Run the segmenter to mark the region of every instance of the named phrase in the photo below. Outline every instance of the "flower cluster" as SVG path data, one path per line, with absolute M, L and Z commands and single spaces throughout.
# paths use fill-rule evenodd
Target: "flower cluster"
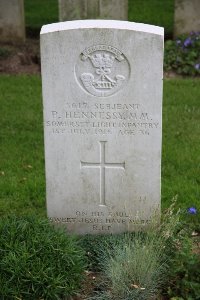
M 190 75 L 194 76 L 196 75 L 200 75 L 200 32 L 192 32 L 187 36 L 183 35 L 178 38 L 174 41 L 167 41 L 165 44 L 165 60 L 164 65 L 165 71 L 169 71 L 172 70 L 182 75 Z

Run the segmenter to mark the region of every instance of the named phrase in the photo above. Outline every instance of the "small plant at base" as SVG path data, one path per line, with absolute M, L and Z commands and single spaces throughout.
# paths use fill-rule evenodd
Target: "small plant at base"
M 137 232 L 133 235 L 129 234 L 125 235 L 123 240 L 122 238 L 119 243 L 114 245 L 114 249 L 102 258 L 102 270 L 105 274 L 106 280 L 101 287 L 101 291 L 89 299 L 108 300 L 130 300 L 134 299 L 141 300 L 149 300 L 154 298 L 159 292 L 164 283 L 166 283 L 169 267 L 170 252 L 173 251 L 172 247 L 173 239 L 172 237 L 179 223 L 179 214 L 173 214 L 170 209 L 165 218 L 166 223 L 162 222 L 163 223 L 159 226 L 154 223 L 147 233 L 141 232 Z
M 74 238 L 66 235 L 64 231 L 54 229 L 52 225 L 46 220 L 42 220 L 35 217 L 18 217 L 11 216 L 0 220 L 0 299 L 4 300 L 9 299 L 20 299 L 24 300 L 41 299 L 64 299 L 65 296 L 69 296 L 74 294 L 80 286 L 83 277 L 83 273 L 85 266 L 84 257 L 84 253 L 80 248 Z

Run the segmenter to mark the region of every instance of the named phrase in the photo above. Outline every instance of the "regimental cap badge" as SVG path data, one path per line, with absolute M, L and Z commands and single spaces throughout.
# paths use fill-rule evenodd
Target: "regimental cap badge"
M 127 61 L 124 55 L 116 48 L 111 46 L 103 45 L 97 45 L 88 48 L 83 51 L 81 55 L 82 66 L 83 67 L 79 69 L 86 69 L 87 68 L 90 72 L 82 72 L 79 77 L 83 87 L 86 91 L 95 96 L 101 97 L 105 97 L 113 94 L 117 92 L 122 86 L 129 77 L 129 66 Z M 119 70 L 123 74 L 115 74 Z M 76 71 L 79 73 L 79 70 Z

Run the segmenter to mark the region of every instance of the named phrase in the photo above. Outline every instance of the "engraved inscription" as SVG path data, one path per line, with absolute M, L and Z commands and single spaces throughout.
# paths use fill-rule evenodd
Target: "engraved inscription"
M 151 217 L 145 218 L 145 217 L 141 215 L 141 219 L 138 215 L 138 210 L 135 215 L 129 215 L 127 212 L 123 211 L 109 211 L 105 213 L 101 211 L 76 211 L 73 216 L 67 217 L 51 217 L 49 218 L 50 222 L 52 222 L 56 224 L 64 224 L 68 225 L 79 224 L 84 224 L 88 226 L 94 231 L 108 232 L 112 230 L 114 226 L 119 225 L 126 226 L 133 226 L 137 229 L 139 225 L 140 230 L 141 230 L 146 226 L 150 225 L 152 223 L 152 219 Z
M 127 60 L 121 51 L 112 46 L 104 45 L 97 45 L 88 48 L 84 50 L 81 54 L 78 62 L 76 68 L 76 73 L 77 79 L 80 84 L 84 89 L 86 91 L 95 96 L 100 97 L 104 97 L 109 96 L 119 91 L 121 87 L 125 84 L 129 77 L 130 68 Z
M 109 103 L 104 101 L 100 103 L 94 102 L 71 102 L 66 101 L 64 104 L 63 109 L 58 111 L 53 110 L 49 112 L 49 117 L 45 123 L 45 125 L 51 129 L 53 134 L 90 135 L 110 135 L 115 134 L 118 136 L 135 136 L 139 135 L 145 137 L 154 134 L 154 132 L 160 129 L 160 125 L 156 118 L 139 103 Z
M 81 168 L 99 168 L 100 170 L 100 206 L 106 206 L 105 193 L 105 169 L 108 168 L 113 168 L 124 169 L 125 171 L 125 162 L 121 163 L 108 163 L 106 162 L 105 153 L 105 149 L 106 141 L 100 141 L 100 162 L 93 162 L 95 163 L 89 162 L 85 162 L 81 161 Z
M 146 227 L 151 226 L 152 221 L 155 227 L 155 217 L 157 209 L 160 210 L 159 206 L 157 207 L 151 207 L 148 214 L 146 214 L 146 204 L 149 200 L 147 195 L 141 195 L 136 197 L 133 211 L 128 210 L 124 209 L 118 210 L 112 209 L 112 207 L 106 206 L 100 206 L 95 210 L 89 208 L 88 210 L 76 210 L 72 211 L 70 215 L 66 216 L 65 215 L 58 217 L 52 216 L 48 219 L 53 223 L 58 225 L 61 224 L 65 225 L 69 228 L 74 226 L 75 224 L 87 227 L 89 230 L 94 231 L 109 233 L 108 232 L 112 233 L 119 225 L 125 229 L 130 228 L 137 230 L 145 230 Z M 141 205 L 137 206 L 141 201 Z

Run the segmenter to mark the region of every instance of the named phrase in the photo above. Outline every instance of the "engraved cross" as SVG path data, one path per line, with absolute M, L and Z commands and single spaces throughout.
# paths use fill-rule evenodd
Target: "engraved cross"
M 106 141 L 100 141 L 100 162 L 93 162 L 95 163 L 89 162 L 85 162 L 81 161 L 81 168 L 98 168 L 100 171 L 100 206 L 106 206 L 105 197 L 105 169 L 111 168 L 124 169 L 125 171 L 125 162 L 121 163 L 110 163 L 106 162 L 105 153 L 105 149 Z

